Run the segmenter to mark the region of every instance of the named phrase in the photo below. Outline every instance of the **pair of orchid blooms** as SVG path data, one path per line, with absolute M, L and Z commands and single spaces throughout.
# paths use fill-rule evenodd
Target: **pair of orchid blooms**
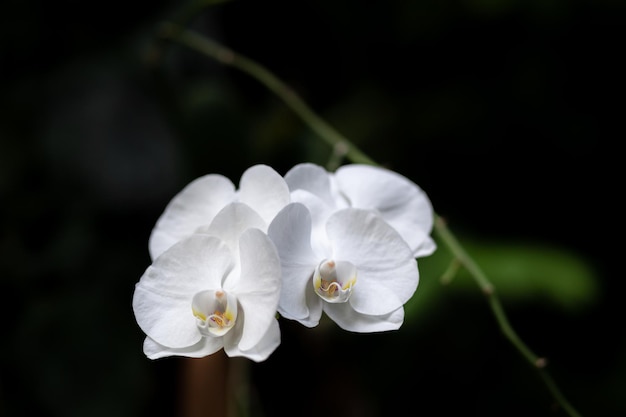
M 354 332 L 378 332 L 398 329 L 404 321 L 404 305 L 416 291 L 419 280 L 417 258 L 432 254 L 437 246 L 430 236 L 434 218 L 432 205 L 423 190 L 403 176 L 383 168 L 358 164 L 344 165 L 333 173 L 311 162 L 295 165 L 283 176 L 267 165 L 255 165 L 243 172 L 238 188 L 225 176 L 210 173 L 191 182 L 171 200 L 158 220 L 149 238 L 149 250 L 152 262 L 135 286 L 133 308 L 138 325 L 146 335 L 142 349 L 149 359 L 171 356 L 204 357 L 223 349 L 228 356 L 243 356 L 257 362 L 265 360 L 281 344 L 278 316 L 297 321 L 308 328 L 318 325 L 323 313 L 343 329 Z

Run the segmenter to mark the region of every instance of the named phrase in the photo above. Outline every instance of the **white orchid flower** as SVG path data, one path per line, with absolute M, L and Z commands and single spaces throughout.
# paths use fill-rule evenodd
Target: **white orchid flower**
M 230 356 L 243 356 L 256 361 L 264 361 L 280 343 L 280 331 L 276 315 L 280 292 L 281 276 L 280 261 L 274 244 L 260 228 L 265 225 L 265 219 L 244 203 L 231 203 L 218 212 L 211 224 L 172 245 L 156 258 L 137 283 L 133 298 L 133 309 L 138 324 L 145 334 L 144 353 L 152 359 L 170 356 L 203 357 L 222 349 Z
M 351 164 L 342 166 L 334 173 L 330 173 L 320 166 L 310 163 L 303 163 L 295 166 L 286 173 L 285 178 L 292 195 L 291 201 L 304 203 L 310 210 L 313 216 L 328 216 L 338 210 L 348 207 L 367 209 L 377 213 L 389 224 L 394 227 L 411 248 L 415 257 L 423 257 L 432 254 L 436 248 L 436 244 L 430 236 L 434 222 L 434 212 L 430 200 L 422 189 L 402 175 L 386 169 L 369 165 Z
M 368 210 L 349 208 L 338 210 L 327 216 L 312 216 L 308 208 L 300 203 L 291 203 L 281 210 L 269 227 L 268 234 L 277 247 L 282 267 L 282 287 L 278 310 L 281 315 L 288 319 L 296 320 L 310 328 L 318 324 L 323 312 L 345 330 L 357 332 L 375 332 L 399 329 L 404 319 L 404 305 L 414 293 L 418 285 L 419 277 L 417 264 L 411 249 L 397 231 L 377 215 Z
M 197 228 L 210 224 L 217 213 L 226 205 L 236 201 L 245 203 L 258 213 L 265 222 L 261 229 L 266 232 L 267 226 L 277 212 L 290 202 L 289 190 L 282 176 L 269 166 L 260 164 L 248 168 L 241 177 L 238 191 L 228 178 L 218 174 L 209 174 L 198 178 L 190 183 L 169 202 L 152 231 L 149 240 L 149 250 L 152 261 L 178 241 L 194 233 Z

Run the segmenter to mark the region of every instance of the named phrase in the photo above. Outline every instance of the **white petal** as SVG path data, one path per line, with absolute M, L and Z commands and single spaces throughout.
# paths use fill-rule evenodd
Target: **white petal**
M 172 356 L 180 356 L 194 358 L 201 358 L 215 353 L 223 347 L 222 338 L 202 338 L 200 341 L 193 345 L 185 348 L 169 348 L 159 344 L 149 337 L 145 337 L 143 348 L 144 352 L 149 359 L 157 359 Z
M 353 164 L 340 167 L 335 174 L 334 178 L 343 194 L 350 200 L 352 207 L 370 209 L 377 211 L 388 222 L 396 229 L 418 255 L 423 256 L 434 251 L 433 243 L 428 236 L 432 230 L 434 221 L 434 212 L 431 202 L 423 190 L 405 177 L 392 171 L 373 166 Z
M 414 257 L 422 257 L 430 255 L 436 250 L 436 245 L 434 241 L 430 236 L 432 229 L 434 215 L 432 210 L 426 212 L 424 203 L 418 198 L 413 198 L 405 203 L 397 206 L 387 208 L 378 212 L 384 220 L 397 230 L 413 251 Z
M 403 306 L 405 300 L 400 299 L 395 291 L 382 284 L 380 284 L 372 278 L 372 274 L 368 271 L 364 271 L 363 275 L 367 275 L 365 279 L 358 280 L 348 303 L 357 312 L 368 315 L 373 315 L 378 316 L 387 314 Z M 380 279 L 384 280 L 387 276 L 384 272 Z
M 233 280 L 230 276 L 225 284 L 224 289 L 233 291 L 237 296 L 240 305 L 245 315 L 243 333 L 239 346 L 241 350 L 250 350 L 257 345 L 269 327 L 275 319 L 280 294 L 281 280 L 281 270 L 280 261 L 275 246 L 267 235 L 258 229 L 248 229 L 241 236 L 240 243 L 241 273 L 238 280 Z
M 418 245 L 412 247 L 414 248 L 413 255 L 417 258 L 424 257 L 432 254 L 436 251 L 437 247 L 436 243 L 429 235 Z M 407 239 L 407 243 L 411 244 L 411 242 Z
M 247 350 L 240 349 L 240 345 L 228 343 L 230 342 L 227 338 L 224 348 L 228 356 L 233 357 L 243 356 L 256 362 L 261 362 L 268 358 L 280 344 L 281 340 L 280 329 L 278 321 L 274 318 L 267 331 L 255 346 Z
M 303 309 L 293 308 L 292 304 L 285 301 L 285 296 L 281 294 L 281 301 L 284 301 L 283 306 L 279 303 L 278 310 L 279 314 L 284 318 L 297 321 L 304 326 L 311 328 L 316 326 L 319 324 L 323 311 L 323 301 L 315 292 L 311 280 L 309 279 L 302 288 L 302 292 L 304 295 Z M 295 312 L 299 314 L 297 315 L 291 314 Z
M 309 308 L 307 304 L 306 291 L 311 285 L 312 275 L 318 262 L 317 258 L 313 252 L 310 242 L 311 230 L 311 216 L 306 207 L 299 203 L 291 203 L 278 213 L 268 230 L 268 234 L 276 246 L 280 258 L 282 269 L 282 285 L 279 304 L 279 310 L 283 316 L 292 319 L 303 319 L 309 316 Z
M 304 190 L 313 194 L 329 205 L 334 206 L 334 200 L 331 194 L 331 186 L 329 174 L 325 169 L 320 166 L 310 163 L 303 163 L 295 166 L 288 171 L 285 176 L 285 180 L 289 187 L 290 191 L 300 190 Z
M 217 238 L 203 235 L 193 235 L 176 244 L 162 254 L 147 269 L 137 284 L 133 297 L 133 308 L 137 322 L 142 330 L 159 344 L 172 348 L 186 348 L 200 341 L 200 334 L 197 329 L 191 307 L 193 295 L 200 290 L 215 288 L 221 288 L 221 280 L 232 267 L 232 256 L 226 245 Z
M 242 233 L 249 228 L 257 228 L 262 230 L 266 229 L 267 225 L 257 212 L 244 203 L 230 203 L 221 210 L 215 217 L 210 225 L 198 228 L 197 232 L 206 234 L 218 237 L 226 243 L 233 254 L 239 253 L 239 240 Z
M 398 303 L 405 303 L 414 293 L 418 285 L 419 275 L 417 264 L 409 247 L 396 231 L 379 217 L 369 211 L 357 209 L 344 209 L 332 215 L 327 224 L 327 232 L 333 247 L 334 259 L 348 261 L 357 266 L 357 281 L 353 296 L 360 292 L 359 286 L 370 289 L 383 287 L 396 295 L 396 299 L 388 298 L 379 306 L 382 310 L 374 313 L 388 312 L 399 307 Z M 367 304 L 358 302 L 359 306 Z M 365 297 L 365 293 L 358 296 Z
M 284 206 L 290 202 L 289 189 L 283 177 L 270 167 L 265 165 L 256 165 L 247 169 L 242 176 L 239 185 L 239 201 L 247 204 L 255 210 L 269 224 L 274 217 Z
M 317 196 L 305 190 L 297 190 L 292 193 L 292 201 L 302 203 L 309 211 L 311 219 L 311 246 L 314 252 L 321 258 L 328 257 L 331 251 L 326 232 L 326 223 L 329 217 L 335 210 Z
M 392 171 L 386 169 L 368 165 L 351 164 L 340 167 L 334 174 L 335 180 L 342 191 L 349 199 L 354 208 L 384 209 L 402 204 L 408 201 L 418 191 L 423 194 L 422 190 L 406 178 Z
M 235 188 L 232 182 L 225 177 L 215 174 L 210 174 L 196 179 L 190 183 L 169 202 L 152 231 L 149 240 L 149 251 L 152 259 L 154 259 L 168 248 L 178 241 L 194 232 L 197 227 L 210 223 L 219 210 L 235 198 Z
M 404 318 L 404 309 L 401 307 L 385 315 L 378 316 L 361 314 L 353 310 L 346 302 L 342 304 L 324 304 L 324 310 L 329 317 L 340 327 L 348 331 L 363 333 L 388 331 L 393 330 L 397 330 L 402 325 Z
M 297 321 L 303 325 L 310 328 L 317 326 L 319 324 L 323 311 L 323 305 L 326 304 L 315 292 L 311 280 L 307 284 L 305 291 L 306 295 L 306 304 L 308 307 L 308 315 L 303 318 L 298 318 Z

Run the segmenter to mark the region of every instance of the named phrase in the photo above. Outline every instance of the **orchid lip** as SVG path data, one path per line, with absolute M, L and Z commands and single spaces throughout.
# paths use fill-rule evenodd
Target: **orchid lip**
M 204 336 L 219 337 L 225 335 L 235 324 L 237 317 L 237 298 L 223 290 L 207 290 L 201 291 L 195 294 L 192 301 L 192 310 L 193 314 L 196 318 L 196 324 L 200 332 Z
M 315 270 L 313 278 L 313 284 L 315 292 L 322 299 L 330 303 L 340 303 L 347 302 L 351 295 L 357 280 L 357 269 L 353 264 L 347 261 L 337 261 L 326 259 L 319 264 Z

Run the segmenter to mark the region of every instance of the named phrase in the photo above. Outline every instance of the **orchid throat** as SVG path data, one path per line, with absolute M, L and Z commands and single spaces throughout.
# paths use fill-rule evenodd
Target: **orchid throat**
M 356 282 L 357 269 L 352 263 L 345 261 L 324 260 L 316 267 L 313 278 L 313 285 L 316 294 L 324 300 L 330 303 L 342 303 L 348 301 Z
M 196 324 L 200 332 L 205 336 L 219 337 L 227 333 L 235 324 L 237 317 L 237 298 L 232 294 L 220 289 L 221 290 L 207 290 L 196 293 L 193 298 L 192 303 L 192 310 L 193 314 L 196 318 Z

